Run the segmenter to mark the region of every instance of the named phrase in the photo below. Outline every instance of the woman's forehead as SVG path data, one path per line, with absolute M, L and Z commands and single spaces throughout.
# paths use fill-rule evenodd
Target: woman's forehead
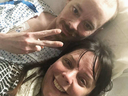
M 82 49 L 77 49 L 69 53 L 72 54 L 79 54 L 79 55 L 83 52 L 88 50 L 84 49 L 80 48 Z
M 89 58 L 87 59 L 92 58 L 94 57 L 94 53 L 91 51 L 89 51 L 85 49 L 78 49 L 76 50 L 75 50 L 68 54 L 71 55 L 72 55 L 73 58 L 78 57 L 76 58 L 80 59 L 87 58 L 85 59 Z

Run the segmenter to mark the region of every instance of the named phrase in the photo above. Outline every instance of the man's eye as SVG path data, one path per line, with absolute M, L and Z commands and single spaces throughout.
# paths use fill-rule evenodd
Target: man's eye
M 74 9 L 72 9 L 75 14 L 78 14 L 79 13 L 77 9 L 74 7 L 72 8 Z
M 91 26 L 88 24 L 85 25 L 88 30 L 91 30 Z
M 93 29 L 92 25 L 87 22 L 85 22 L 84 25 L 85 30 L 93 30 Z

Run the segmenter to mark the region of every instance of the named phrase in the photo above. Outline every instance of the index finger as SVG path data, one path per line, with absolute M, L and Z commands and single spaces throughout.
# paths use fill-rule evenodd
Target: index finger
M 59 29 L 50 29 L 52 30 L 47 30 L 36 32 L 34 32 L 34 37 L 38 39 L 39 38 L 45 37 L 53 35 L 60 34 L 61 32 L 61 30 Z

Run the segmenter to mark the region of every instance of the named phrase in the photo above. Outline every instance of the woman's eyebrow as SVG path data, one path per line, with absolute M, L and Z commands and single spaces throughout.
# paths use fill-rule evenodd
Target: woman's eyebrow
M 78 65 L 76 66 L 79 67 L 79 62 L 80 58 L 77 59 L 79 60 L 75 60 L 73 56 L 71 55 L 69 55 L 72 60 L 73 60 L 74 64 Z
M 76 61 L 72 55 L 69 55 L 69 59 L 70 57 L 71 59 L 75 64 L 76 62 Z

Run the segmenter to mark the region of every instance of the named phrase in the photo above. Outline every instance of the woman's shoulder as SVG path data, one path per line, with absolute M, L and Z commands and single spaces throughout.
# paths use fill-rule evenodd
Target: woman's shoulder
M 6 60 L 2 59 L 0 59 L 0 85 L 3 85 L 1 86 L 0 86 L 1 90 L 0 91 L 0 96 L 2 96 L 7 95 L 7 91 L 11 90 L 9 89 L 14 89 L 19 81 L 18 82 L 17 78 L 19 75 L 23 67 L 22 65 L 14 64 Z

